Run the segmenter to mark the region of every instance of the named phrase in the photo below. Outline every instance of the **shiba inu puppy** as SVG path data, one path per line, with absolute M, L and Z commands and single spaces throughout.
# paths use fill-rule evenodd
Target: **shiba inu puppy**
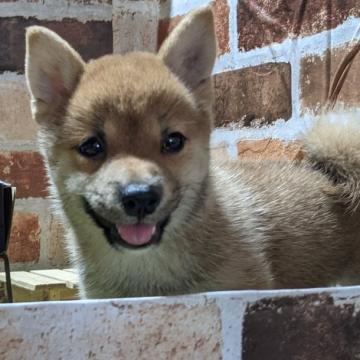
M 338 283 L 360 283 L 360 228 L 358 207 L 360 191 L 360 123 L 351 112 L 324 116 L 307 135 L 304 140 L 308 160 L 299 165 L 278 161 L 256 161 L 218 162 L 209 156 L 209 140 L 213 125 L 213 91 L 211 75 L 216 56 L 216 43 L 211 8 L 203 7 L 185 17 L 164 43 L 157 54 L 136 52 L 123 55 L 111 55 L 86 63 L 70 45 L 50 30 L 36 26 L 28 28 L 26 38 L 26 78 L 31 97 L 32 115 L 40 125 L 39 141 L 46 163 L 54 208 L 62 216 L 67 232 L 67 244 L 71 260 L 80 273 L 82 298 L 104 298 L 130 296 L 150 296 L 221 290 L 312 287 Z

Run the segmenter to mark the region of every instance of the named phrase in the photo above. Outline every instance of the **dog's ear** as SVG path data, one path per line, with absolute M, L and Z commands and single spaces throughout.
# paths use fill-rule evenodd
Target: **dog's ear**
M 210 7 L 206 6 L 194 11 L 187 15 L 171 33 L 159 50 L 159 55 L 165 63 L 178 78 L 191 90 L 197 89 L 198 85 L 210 78 L 216 57 L 216 39 L 213 14 Z
M 79 54 L 63 39 L 51 30 L 38 26 L 30 26 L 26 32 L 26 47 L 25 70 L 27 83 L 31 96 L 31 106 L 34 119 L 40 123 L 51 121 L 51 114 L 55 113 L 65 106 L 72 94 L 84 70 L 84 63 Z

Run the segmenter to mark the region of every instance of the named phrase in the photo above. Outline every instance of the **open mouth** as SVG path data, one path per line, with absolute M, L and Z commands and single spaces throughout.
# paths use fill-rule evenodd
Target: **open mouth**
M 115 223 L 110 222 L 95 212 L 89 203 L 84 198 L 85 210 L 99 227 L 103 229 L 105 235 L 108 241 L 113 247 L 117 248 L 120 246 L 127 248 L 138 249 L 147 247 L 151 245 L 158 244 L 160 241 L 165 227 L 169 221 L 169 217 L 155 224 L 150 224 L 140 223 L 129 225 L 113 224 Z

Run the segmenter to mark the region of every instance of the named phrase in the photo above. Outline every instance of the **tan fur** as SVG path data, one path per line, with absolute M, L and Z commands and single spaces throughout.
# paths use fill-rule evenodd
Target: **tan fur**
M 182 21 L 157 54 L 131 53 L 124 56 L 107 56 L 85 64 L 71 47 L 51 31 L 38 27 L 28 28 L 27 35 L 26 75 L 32 99 L 34 118 L 41 124 L 40 145 L 46 160 L 54 207 L 66 223 L 68 248 L 71 259 L 81 273 L 81 296 L 89 298 L 176 294 L 201 291 L 293 287 L 305 287 L 329 285 L 342 279 L 357 284 L 360 274 L 359 217 L 357 206 L 359 201 L 360 159 L 359 122 L 355 119 L 341 124 L 328 122 L 329 116 L 324 117 L 305 138 L 310 161 L 301 165 L 277 161 L 240 161 L 232 163 L 222 163 L 209 157 L 209 142 L 213 121 L 213 93 L 211 75 L 216 53 L 213 17 L 210 9 L 206 7 L 193 12 Z M 130 224 L 134 221 L 125 214 L 117 195 L 118 187 L 136 181 L 163 185 L 164 193 L 158 209 L 143 221 L 156 223 L 171 215 L 159 244 L 140 249 L 129 249 L 109 244 L 102 229 L 85 210 L 83 198 L 108 222 Z M 106 141 L 106 153 L 95 159 L 85 158 L 75 150 L 81 141 L 102 131 Z M 172 155 L 159 152 L 162 134 L 167 131 L 184 133 L 188 139 L 182 151 Z M 349 113 L 335 114 L 336 119 L 354 117 Z

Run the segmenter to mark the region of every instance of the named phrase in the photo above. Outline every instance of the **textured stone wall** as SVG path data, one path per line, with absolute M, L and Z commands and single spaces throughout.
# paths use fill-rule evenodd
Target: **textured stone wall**
M 212 147 L 216 156 L 283 158 L 300 162 L 303 157 L 298 135 L 313 122 L 308 113 L 317 113 L 324 104 L 335 72 L 343 56 L 352 48 L 353 42 L 360 39 L 360 9 L 358 0 L 307 0 L 125 0 L 0 0 L 0 178 L 14 183 L 19 190 L 13 231 L 9 251 L 14 268 L 41 268 L 64 265 L 61 227 L 49 212 L 43 163 L 36 147 L 37 126 L 31 119 L 23 72 L 24 42 L 24 28 L 32 24 L 44 25 L 56 31 L 71 43 L 88 60 L 111 52 L 122 53 L 133 50 L 156 51 L 166 36 L 185 14 L 200 5 L 211 4 L 214 11 L 219 53 L 214 72 L 216 95 L 216 127 L 212 137 Z M 360 54 L 353 64 L 338 100 L 346 106 L 360 106 Z
M 0 359 L 37 359 L 145 359 L 178 360 L 182 359 L 237 360 L 356 360 L 360 356 L 360 287 L 293 291 L 256 291 L 213 293 L 179 297 L 65 302 L 0 305 Z

